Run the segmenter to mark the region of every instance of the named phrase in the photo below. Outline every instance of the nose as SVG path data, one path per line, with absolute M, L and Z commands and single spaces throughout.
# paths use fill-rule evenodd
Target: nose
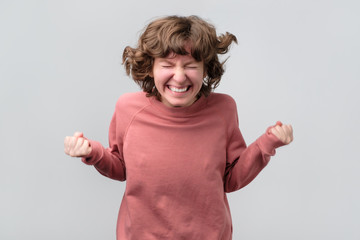
M 186 76 L 184 69 L 180 67 L 176 68 L 175 67 L 173 78 L 173 80 L 179 83 L 181 83 L 185 81 L 187 77 Z

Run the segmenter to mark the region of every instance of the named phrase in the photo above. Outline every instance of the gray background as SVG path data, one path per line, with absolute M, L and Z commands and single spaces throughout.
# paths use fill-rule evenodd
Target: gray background
M 227 71 L 217 92 L 232 94 L 238 104 L 241 129 L 248 145 L 279 119 L 294 126 L 295 140 L 291 145 L 280 149 L 264 171 L 247 187 L 229 195 L 234 227 L 234 239 L 360 239 L 359 146 L 359 81 L 360 1 L 337 0 L 270 1 L 266 0 L 220 1 L 209 0 L 153 1 L 88 1 L 83 0 L 33 1 L 0 0 L 0 239 L 115 239 L 116 219 L 125 184 L 105 178 L 79 160 L 70 158 L 63 153 L 63 138 L 78 130 L 84 132 L 86 136 L 107 145 L 107 131 L 117 98 L 125 92 L 138 91 L 138 87 L 126 75 L 121 63 L 122 50 L 128 45 L 134 46 L 143 27 L 155 17 L 173 14 L 187 15 L 196 14 L 208 20 L 216 26 L 219 33 L 228 31 L 238 36 L 239 44 L 232 47 L 226 67 Z

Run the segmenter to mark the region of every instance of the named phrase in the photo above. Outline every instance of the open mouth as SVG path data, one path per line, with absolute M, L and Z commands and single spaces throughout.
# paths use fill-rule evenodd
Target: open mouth
M 179 93 L 187 92 L 190 88 L 192 86 L 187 86 L 182 88 L 178 88 L 173 86 L 167 86 L 171 91 Z

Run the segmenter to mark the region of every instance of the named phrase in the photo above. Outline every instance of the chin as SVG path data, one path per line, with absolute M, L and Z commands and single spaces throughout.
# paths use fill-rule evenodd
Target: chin
M 188 102 L 176 103 L 172 104 L 172 106 L 177 107 L 187 107 L 192 105 L 195 101 L 186 101 Z
M 188 106 L 188 104 L 174 103 L 170 103 L 171 107 L 180 108 L 180 107 L 184 107 Z

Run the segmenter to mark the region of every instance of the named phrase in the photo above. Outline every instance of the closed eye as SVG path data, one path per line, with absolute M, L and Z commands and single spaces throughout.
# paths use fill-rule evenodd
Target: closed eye
M 198 67 L 199 66 L 195 66 L 189 65 L 191 66 L 186 66 L 186 68 L 193 69 L 197 69 Z

